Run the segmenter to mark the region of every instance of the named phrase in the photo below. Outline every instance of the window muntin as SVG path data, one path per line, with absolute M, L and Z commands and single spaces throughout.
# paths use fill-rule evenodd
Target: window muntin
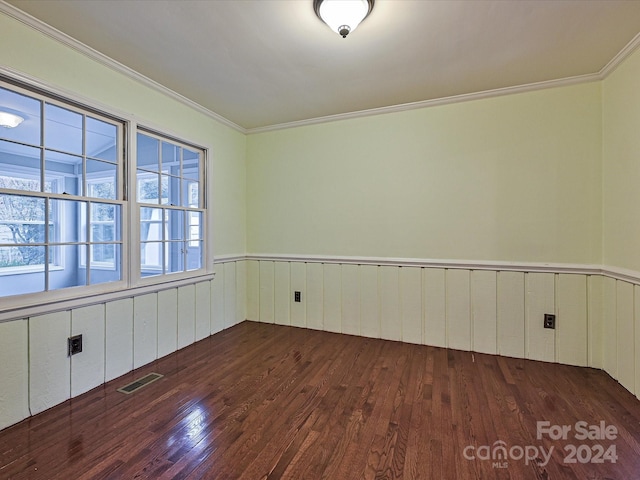
M 140 130 L 136 141 L 125 142 L 125 122 L 43 92 L 17 86 L 0 78 L 0 109 L 18 114 L 26 120 L 16 128 L 0 128 L 0 297 L 6 306 L 20 306 L 117 289 L 138 284 L 150 284 L 168 281 L 165 274 L 172 274 L 171 280 L 189 277 L 204 271 L 205 227 L 204 150 L 161 134 Z M 111 281 L 111 288 L 61 292 L 69 287 L 91 286 Z M 128 178 L 132 197 L 127 199 L 124 178 Z M 139 242 L 140 247 L 131 248 L 131 241 Z M 131 260 L 140 264 L 133 268 L 127 263 Z M 136 136 L 137 124 L 132 120 L 132 125 Z
M 201 197 L 201 175 L 204 152 L 196 148 L 146 132 L 138 132 L 137 137 L 137 164 L 136 174 L 137 198 L 140 216 L 140 262 L 141 276 L 146 277 L 197 270 L 203 268 L 204 237 L 203 233 L 204 203 Z
M 17 114 L 26 119 L 16 128 L 0 128 L 0 297 L 55 290 L 70 287 L 123 280 L 123 240 L 121 236 L 124 201 L 122 182 L 124 168 L 122 150 L 124 124 L 94 112 L 56 101 L 44 96 L 12 87 L 0 86 L 0 108 Z M 101 216 L 90 216 L 95 211 L 110 212 Z

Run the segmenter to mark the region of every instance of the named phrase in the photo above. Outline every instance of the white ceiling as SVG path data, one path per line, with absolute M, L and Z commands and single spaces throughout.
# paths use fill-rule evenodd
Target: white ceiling
M 640 1 L 596 0 L 377 0 L 370 16 L 345 40 L 333 32 L 316 17 L 311 0 L 90 0 L 7 0 L 11 4 L 64 33 L 216 113 L 247 130 L 341 114 L 599 73 L 640 33 Z

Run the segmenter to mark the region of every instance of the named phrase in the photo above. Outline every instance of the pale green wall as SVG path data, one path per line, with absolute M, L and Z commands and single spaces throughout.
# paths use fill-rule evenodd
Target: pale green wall
M 640 49 L 626 60 L 603 82 L 603 264 L 640 271 L 640 84 Z
M 196 111 L 109 68 L 102 65 L 5 15 L 0 13 L 0 30 L 2 37 L 0 44 L 0 64 L 64 90 L 134 116 L 141 125 L 147 122 L 155 127 L 210 148 L 214 182 L 211 201 L 214 211 L 214 242 L 216 255 L 244 253 L 246 244 L 245 169 L 246 139 L 244 135 Z
M 601 263 L 601 90 L 598 82 L 455 104 L 257 134 L 248 136 L 247 173 L 248 253 L 296 254 L 582 263 Z

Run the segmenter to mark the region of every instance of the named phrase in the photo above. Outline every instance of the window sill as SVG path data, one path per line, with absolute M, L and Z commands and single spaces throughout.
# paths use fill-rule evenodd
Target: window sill
M 215 272 L 200 272 L 192 276 L 169 279 L 164 279 L 164 281 L 127 288 L 123 282 L 101 284 L 88 287 L 80 287 L 73 293 L 74 287 L 67 289 L 50 292 L 44 292 L 44 294 L 54 293 L 56 295 L 49 299 L 42 298 L 43 293 L 39 293 L 37 303 L 31 304 L 22 299 L 22 304 L 18 304 L 16 297 L 12 298 L 17 302 L 11 302 L 4 298 L 2 303 L 8 307 L 0 311 L 0 323 L 22 319 L 47 313 L 51 313 L 118 300 L 161 291 L 211 280 L 215 279 Z M 60 297 L 63 292 L 68 295 Z

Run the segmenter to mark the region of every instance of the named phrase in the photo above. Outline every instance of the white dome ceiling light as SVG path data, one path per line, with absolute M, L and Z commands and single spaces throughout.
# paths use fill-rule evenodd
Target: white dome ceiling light
M 373 8 L 375 0 L 314 0 L 314 8 L 316 15 L 334 31 L 344 38 L 351 32 L 355 30 L 360 23 L 369 15 Z

